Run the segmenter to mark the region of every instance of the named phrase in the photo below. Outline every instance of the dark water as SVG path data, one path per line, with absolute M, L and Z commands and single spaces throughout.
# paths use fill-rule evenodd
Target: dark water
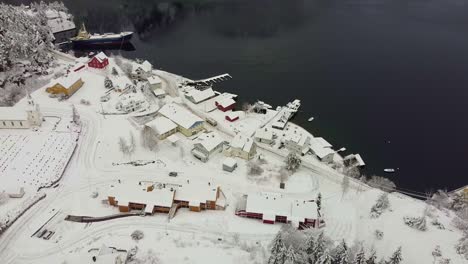
M 453 189 L 467 184 L 468 158 L 468 108 L 468 0 L 323 0 L 177 1 L 171 2 L 155 1 L 65 0 L 66 4 L 74 15 L 76 22 L 85 21 L 89 31 L 96 32 L 131 30 L 137 32 L 133 41 L 136 51 L 122 52 L 124 56 L 149 59 L 156 67 L 196 79 L 227 72 L 235 78 L 215 88 L 238 93 L 243 101 L 263 100 L 274 105 L 282 105 L 296 97 L 303 101 L 302 111 L 294 121 L 310 130 L 314 135 L 326 137 L 337 149 L 343 146 L 351 151 L 360 153 L 367 163 L 366 174 L 384 174 L 383 169 L 389 167 L 400 168 L 399 172 L 388 176 L 401 187 L 423 192 L 440 188 Z M 316 119 L 309 124 L 306 120 L 312 115 Z

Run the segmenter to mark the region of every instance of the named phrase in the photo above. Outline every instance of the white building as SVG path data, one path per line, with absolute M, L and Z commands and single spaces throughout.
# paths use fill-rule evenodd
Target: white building
M 159 110 L 159 114 L 160 114 L 166 117 L 176 123 L 178 127 L 178 131 L 179 131 L 187 137 L 191 136 L 204 129 L 204 120 L 200 118 L 185 108 L 175 103 L 170 103 L 165 105 Z
M 161 89 L 162 87 L 162 81 L 158 76 L 154 75 L 151 76 L 147 78 L 147 80 L 149 83 L 152 90 L 155 91 L 157 89 Z
M 52 10 L 48 10 L 45 12 L 47 20 L 47 23 L 52 32 L 55 39 L 54 42 L 57 43 L 62 43 L 67 41 L 71 38 L 76 36 L 76 27 L 71 16 L 65 12 Z
M 318 138 L 312 138 L 310 145 L 310 149 L 314 155 L 316 155 L 321 161 L 328 162 L 333 162 L 334 160 L 334 156 L 337 155 L 335 151 L 331 148 L 333 146 L 324 139 L 320 137 L 316 137 Z
M 193 103 L 196 104 L 200 103 L 216 96 L 212 88 L 208 88 L 203 90 L 200 90 L 193 88 L 189 89 L 187 89 L 185 93 L 185 97 Z
M 43 119 L 42 115 L 40 111 L 39 105 L 35 103 L 29 93 L 27 95 L 27 105 L 26 109 L 14 106 L 15 107 L 0 107 L 0 128 L 6 128 L 15 129 L 28 128 L 37 126 L 41 126 Z
M 344 164 L 347 166 L 352 167 L 356 166 L 360 167 L 365 166 L 365 163 L 360 155 L 361 154 L 350 154 L 344 158 Z
M 139 64 L 134 63 L 133 66 L 132 71 L 130 75 L 131 78 L 140 80 L 144 80 L 152 76 L 152 64 L 145 60 L 143 63 Z
M 295 153 L 303 155 L 309 151 L 309 149 L 311 141 L 311 136 L 308 135 L 304 133 L 297 133 L 295 130 L 294 133 L 288 133 L 283 139 L 284 144 L 287 149 L 291 152 L 295 152 Z
M 167 118 L 162 116 L 158 116 L 153 120 L 145 124 L 149 127 L 159 136 L 157 137 L 161 140 L 164 139 L 173 134 L 177 132 L 177 125 L 173 122 Z
M 237 134 L 231 142 L 229 147 L 226 151 L 226 154 L 231 156 L 238 157 L 243 158 L 241 159 L 249 160 L 253 158 L 256 154 L 256 150 L 257 146 L 253 139 L 249 137 L 239 134 Z
M 138 93 L 129 93 L 124 95 L 120 96 L 119 101 L 116 105 L 116 109 L 123 112 L 128 113 L 136 111 L 141 109 L 144 105 L 146 101 L 142 95 Z
M 257 142 L 265 143 L 266 144 L 270 144 L 274 143 L 274 137 L 272 129 L 270 129 L 266 127 L 265 127 L 257 130 L 254 137 Z
M 214 132 L 207 133 L 203 133 L 195 140 L 194 147 L 191 152 L 197 158 L 204 162 L 208 161 L 209 157 L 214 153 L 221 152 L 225 142 L 218 133 Z

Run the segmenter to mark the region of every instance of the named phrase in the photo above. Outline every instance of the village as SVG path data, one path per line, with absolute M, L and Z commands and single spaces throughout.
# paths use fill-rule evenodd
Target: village
M 261 101 L 239 106 L 237 94 L 217 91 L 215 86 L 232 78 L 228 73 L 204 79 L 193 80 L 157 69 L 147 61 L 133 61 L 100 52 L 77 58 L 54 50 L 54 56 L 60 62 L 48 84 L 36 90 L 14 106 L 0 108 L 0 169 L 3 183 L 0 190 L 10 197 L 0 210 L 10 217 L 1 238 L 12 242 L 0 246 L 0 258 L 9 261 L 29 262 L 33 260 L 50 261 L 58 254 L 69 263 L 80 263 L 80 259 L 94 257 L 92 261 L 122 259 L 132 248 L 131 241 L 115 237 L 141 228 L 151 238 L 150 230 L 158 230 L 155 242 L 175 236 L 186 241 L 192 236 L 207 236 L 206 243 L 188 246 L 204 252 L 216 252 L 232 262 L 263 263 L 266 257 L 264 251 L 278 230 L 286 223 L 295 229 L 319 232 L 351 242 L 366 237 L 373 237 L 376 229 L 381 229 L 383 224 L 372 222 L 358 207 L 371 207 L 381 192 L 342 174 L 346 171 L 366 165 L 361 156 L 341 146 L 335 147 L 322 136 L 312 134 L 290 121 L 303 102 L 292 97 L 290 103 L 275 108 Z M 386 243 L 370 238 L 363 243 L 377 247 L 379 254 L 388 255 L 401 243 L 396 234 L 386 232 Z M 185 252 L 179 256 L 173 253 L 162 257 L 170 263 L 203 263 L 180 258 L 194 253 L 176 244 L 175 252 Z M 400 206 L 396 219 L 414 211 L 415 206 L 408 205 L 400 194 L 395 194 L 391 202 Z M 226 250 L 220 241 L 235 241 L 240 239 L 255 250 L 249 253 L 234 246 Z M 416 202 L 419 211 L 425 210 L 423 203 Z M 447 236 L 446 241 L 452 243 L 456 236 Z M 20 249 L 15 247 L 18 242 L 25 246 Z M 416 243 L 416 237 L 406 243 Z M 239 256 L 232 259 L 226 254 Z

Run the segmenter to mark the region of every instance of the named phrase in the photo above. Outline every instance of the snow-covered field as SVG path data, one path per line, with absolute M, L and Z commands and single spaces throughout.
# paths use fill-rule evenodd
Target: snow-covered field
M 60 102 L 47 96 L 44 86 L 31 96 L 49 113 L 61 113 L 69 111 L 71 103 L 75 104 L 83 124 L 76 150 L 66 169 L 58 187 L 44 190 L 48 196 L 29 210 L 0 237 L 0 258 L 2 263 L 89 263 L 96 252 L 92 250 L 104 246 L 128 250 L 138 246 L 137 258 L 157 257 L 163 263 L 264 263 L 269 257 L 268 245 L 280 228 L 281 224 L 267 225 L 258 220 L 238 217 L 234 213 L 238 197 L 250 192 L 266 191 L 281 192 L 301 199 L 315 199 L 320 191 L 322 198 L 323 218 L 326 224 L 322 229 L 329 237 L 338 242 L 343 239 L 350 244 L 362 241 L 366 249 L 375 248 L 379 257 L 389 257 L 399 245 L 403 248 L 403 263 L 433 263 L 431 251 L 439 244 L 446 257 L 450 257 L 453 264 L 467 263 L 460 255 L 456 254 L 454 246 L 462 234 L 451 225 L 452 213 L 433 209 L 428 216 L 428 231 L 421 231 L 410 228 L 403 221 L 403 216 L 421 216 L 427 207 L 426 203 L 398 194 L 389 194 L 390 209 L 385 211 L 377 218 L 370 218 L 370 210 L 382 192 L 354 182 L 344 192 L 342 186 L 343 176 L 312 159 L 286 180 L 286 189 L 280 189 L 278 171 L 284 164 L 284 153 L 259 147 L 258 152 L 267 162 L 261 165 L 264 171 L 260 178 L 247 176 L 247 162 L 237 158 L 238 168 L 231 173 L 222 170 L 221 162 L 226 158 L 222 153 L 214 153 L 206 164 L 192 156 L 193 138 L 187 138 L 178 132 L 180 140 L 175 146 L 166 139 L 159 141 L 156 151 L 149 151 L 141 146 L 139 126 L 129 121 L 129 115 L 101 115 L 102 107 L 99 99 L 107 90 L 104 86 L 104 76 L 111 73 L 85 70 L 81 73 L 85 85 L 68 100 Z M 133 216 L 90 224 L 71 222 L 63 219 L 68 215 L 103 216 L 119 213 L 118 209 L 106 203 L 108 189 L 121 180 L 148 180 L 172 183 L 197 182 L 208 182 L 221 188 L 227 199 L 227 208 L 223 210 L 193 212 L 181 208 L 170 222 L 166 214 L 156 214 L 152 216 Z M 2 153 L 1 161 L 14 158 L 18 152 L 23 161 L 37 156 L 22 149 L 28 140 L 42 147 L 47 142 L 48 149 L 39 155 L 41 159 L 51 159 L 50 153 L 54 153 L 54 157 L 66 156 L 73 141 L 69 134 L 52 133 L 22 134 L 12 130 L 0 132 L 0 141 L 9 143 L 1 145 Z M 25 169 L 31 162 L 25 162 L 13 167 L 21 169 L 20 180 L 25 180 L 36 188 L 45 182 L 46 177 L 54 177 L 38 168 Z M 169 95 L 178 95 L 176 82 L 180 77 L 167 73 L 155 71 L 163 81 L 163 87 Z M 230 133 L 235 127 L 223 121 L 224 115 L 215 109 L 215 117 L 220 123 L 220 134 L 227 142 L 233 138 Z M 129 141 L 132 133 L 136 139 L 135 152 L 126 156 L 120 151 L 118 142 L 121 137 Z M 247 131 L 260 126 L 270 119 L 260 120 L 253 114 L 239 122 Z M 56 233 L 48 240 L 32 236 L 36 231 L 46 229 Z M 156 162 L 143 166 L 118 164 L 137 160 L 147 160 Z M 133 240 L 130 235 L 135 229 L 144 232 L 144 238 L 138 241 Z M 97 257 L 103 263 L 114 263 L 115 255 Z M 430 224 L 431 220 L 436 218 L 446 227 L 443 231 Z M 163 102 L 182 102 L 187 100 L 168 96 Z M 113 78 L 114 84 L 124 85 L 128 81 L 124 78 Z M 110 102 L 114 102 L 120 93 L 112 90 Z M 55 165 L 49 162 L 43 170 L 54 171 Z M 383 239 L 376 239 L 375 230 L 383 231 Z M 179 177 L 168 177 L 171 170 L 179 173 Z M 202 110 L 188 104 L 194 112 L 202 114 Z M 81 99 L 90 100 L 90 105 L 80 105 Z M 109 67 L 116 67 L 121 72 L 111 57 Z M 208 130 L 219 130 L 210 126 Z

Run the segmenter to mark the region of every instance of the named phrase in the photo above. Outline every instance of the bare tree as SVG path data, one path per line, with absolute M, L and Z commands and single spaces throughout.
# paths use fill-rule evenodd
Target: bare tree
M 132 72 L 133 68 L 132 64 L 128 63 L 129 62 L 125 62 L 121 64 L 121 68 L 123 72 L 127 75 L 130 75 Z
M 248 175 L 253 175 L 251 176 L 260 175 L 262 174 L 264 170 L 263 169 L 257 161 L 249 161 L 247 164 L 247 171 Z
M 74 124 L 79 125 L 80 123 L 80 117 L 74 105 L 72 103 L 72 120 Z
M 144 127 L 141 131 L 141 142 L 143 147 L 150 150 L 150 151 L 154 151 L 157 150 L 158 140 L 158 138 L 156 134 L 150 127 L 146 126 L 144 126 Z
M 130 133 L 130 139 L 128 147 L 129 146 L 128 150 L 130 156 L 131 155 L 136 151 L 136 143 L 134 135 L 131 131 Z
M 131 236 L 133 240 L 138 241 L 144 238 L 144 233 L 140 230 L 134 230 L 136 231 L 132 232 Z
M 2 192 L 0 192 L 0 206 L 7 203 L 9 199 L 9 195 L 4 191 Z
M 125 155 L 129 155 L 129 147 L 126 141 L 123 137 L 119 137 L 119 148 L 121 152 Z

